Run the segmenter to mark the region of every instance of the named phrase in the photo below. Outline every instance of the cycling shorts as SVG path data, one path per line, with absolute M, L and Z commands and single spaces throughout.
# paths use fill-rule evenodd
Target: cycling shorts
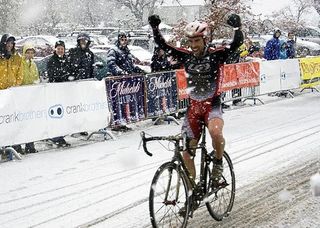
M 211 98 L 201 101 L 190 99 L 190 104 L 187 110 L 187 113 L 183 123 L 182 129 L 182 133 L 186 133 L 188 138 L 191 139 L 195 139 L 199 140 L 201 136 L 201 131 L 203 122 L 207 126 L 209 121 L 215 118 L 218 118 L 223 120 L 222 115 L 222 110 L 220 97 L 219 96 L 217 97 Z

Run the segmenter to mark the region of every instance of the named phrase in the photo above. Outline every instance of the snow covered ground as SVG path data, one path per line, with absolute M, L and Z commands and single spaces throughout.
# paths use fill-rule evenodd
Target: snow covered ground
M 140 141 L 139 132 L 143 130 L 152 135 L 165 135 L 179 133 L 181 127 L 173 124 L 153 126 L 149 120 L 134 126 L 135 131 L 116 136 L 118 140 L 99 141 L 97 136 L 94 141 L 89 143 L 77 142 L 83 146 L 60 150 L 54 148 L 25 156 L 22 161 L 0 163 L 0 227 L 105 227 L 109 228 L 150 227 L 148 205 L 148 197 L 151 180 L 158 166 L 171 158 L 172 153 L 156 142 L 149 145 L 154 157 L 147 157 L 138 146 Z M 189 222 L 189 227 L 304 227 L 320 227 L 320 198 L 312 195 L 310 187 L 310 177 L 320 169 L 320 94 L 307 92 L 294 98 L 279 98 L 263 97 L 265 105 L 247 106 L 225 112 L 225 137 L 227 141 L 227 148 L 235 167 L 237 191 L 234 207 L 230 216 L 221 222 L 214 221 L 204 207 L 200 208 Z

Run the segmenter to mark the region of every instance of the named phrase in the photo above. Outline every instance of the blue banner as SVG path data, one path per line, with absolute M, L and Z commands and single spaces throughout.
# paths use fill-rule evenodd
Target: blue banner
M 150 118 L 160 116 L 177 112 L 177 88 L 176 77 L 175 72 L 160 72 L 158 73 L 150 74 L 146 75 L 147 105 L 147 117 Z
M 124 124 L 132 122 L 136 122 L 145 119 L 145 101 L 144 76 L 128 76 L 124 77 L 123 76 L 119 77 L 110 77 L 106 78 L 106 82 L 107 94 L 113 114 L 113 124 L 116 125 Z

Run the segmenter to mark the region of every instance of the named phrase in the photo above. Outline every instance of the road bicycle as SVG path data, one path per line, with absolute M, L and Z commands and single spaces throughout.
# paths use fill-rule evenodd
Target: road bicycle
M 153 227 L 187 227 L 188 217 L 193 217 L 194 211 L 200 207 L 206 206 L 210 214 L 215 220 L 219 221 L 228 216 L 232 209 L 235 196 L 235 176 L 232 162 L 228 154 L 224 151 L 223 158 L 223 163 L 224 169 L 222 177 L 218 182 L 213 181 L 211 177 L 211 173 L 215 151 L 208 153 L 206 146 L 206 129 L 204 125 L 202 128 L 202 134 L 200 142 L 195 149 L 201 151 L 200 175 L 199 180 L 195 180 L 191 177 L 190 173 L 185 164 L 182 155 L 183 151 L 186 151 L 186 137 L 180 134 L 175 136 L 156 136 L 146 137 L 145 132 L 141 132 L 142 143 L 145 153 L 150 156 L 152 155 L 147 148 L 147 142 L 161 140 L 168 141 L 174 144 L 174 153 L 172 160 L 161 165 L 157 170 L 153 178 L 149 195 L 149 207 L 151 223 Z

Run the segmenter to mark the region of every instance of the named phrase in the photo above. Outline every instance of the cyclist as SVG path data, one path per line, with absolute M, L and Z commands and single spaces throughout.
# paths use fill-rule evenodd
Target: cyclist
M 196 175 L 194 160 L 195 152 L 192 148 L 196 147 L 201 135 L 201 123 L 204 122 L 208 128 L 212 140 L 212 144 L 216 151 L 212 173 L 212 180 L 216 183 L 220 180 L 223 171 L 222 158 L 224 150 L 225 142 L 222 131 L 224 123 L 223 121 L 220 97 L 218 93 L 219 73 L 219 68 L 239 47 L 243 42 L 243 34 L 240 28 L 241 24 L 240 18 L 237 14 L 233 14 L 228 17 L 227 23 L 234 28 L 235 32 L 233 42 L 220 48 L 210 48 L 208 37 L 209 33 L 207 23 L 199 21 L 189 23 L 185 28 L 185 35 L 187 38 L 189 46 L 191 50 L 173 47 L 166 43 L 160 32 L 158 27 L 161 21 L 158 15 L 151 15 L 148 19 L 153 31 L 155 41 L 158 46 L 172 56 L 178 59 L 179 62 L 183 64 L 187 75 L 187 79 L 190 101 L 190 106 L 188 107 L 187 114 L 182 127 L 182 133 L 187 135 L 189 149 L 183 153 L 183 157 L 193 179 L 195 179 Z

